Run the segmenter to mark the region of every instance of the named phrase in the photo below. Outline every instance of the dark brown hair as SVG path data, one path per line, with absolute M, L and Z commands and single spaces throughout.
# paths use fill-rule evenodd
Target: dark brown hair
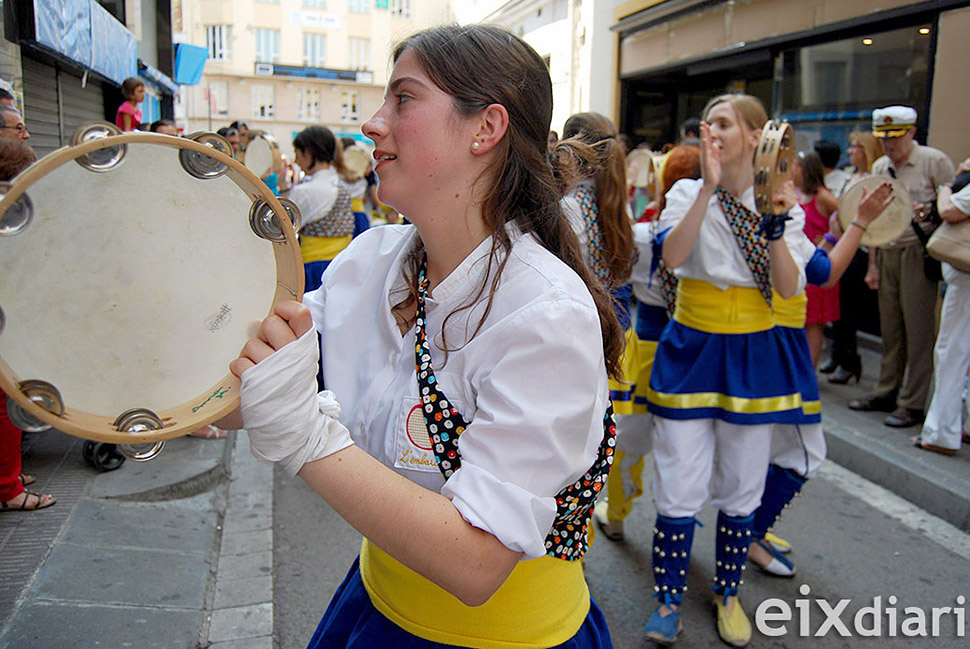
M 452 97 L 455 110 L 461 116 L 471 116 L 494 104 L 503 105 L 509 116 L 507 132 L 497 148 L 497 161 L 479 181 L 490 181 L 492 185 L 481 206 L 483 222 L 493 239 L 489 265 L 501 259 L 489 287 L 485 282 L 469 303 L 452 314 L 472 307 L 488 289 L 488 303 L 472 337 L 480 329 L 487 315 L 512 244 L 505 224 L 513 221 L 523 233 L 532 233 L 543 246 L 562 260 L 580 276 L 591 293 L 599 314 L 607 368 L 614 377 L 619 374 L 619 359 L 623 349 L 623 334 L 613 310 L 611 299 L 585 266 L 576 236 L 570 228 L 560 206 L 561 193 L 554 179 L 547 155 L 547 142 L 552 113 L 552 85 L 548 70 L 541 57 L 525 42 L 504 29 L 489 25 L 449 25 L 424 30 L 409 37 L 395 47 L 392 58 L 395 64 L 406 51 L 411 51 L 432 81 Z M 417 251 L 410 266 L 408 285 L 414 288 L 421 251 Z
M 122 93 L 126 100 L 131 100 L 138 87 L 144 87 L 144 82 L 137 77 L 129 77 L 123 80 L 121 88 Z
M 23 140 L 11 138 L 0 138 L 0 181 L 10 181 L 18 174 L 37 160 L 37 155 L 30 145 Z
M 824 185 L 824 170 L 820 156 L 816 151 L 812 151 L 800 152 L 797 157 L 797 162 L 802 170 L 802 182 L 801 191 L 808 196 L 814 196 Z
M 570 148 L 570 139 L 577 139 L 589 145 L 595 154 L 595 160 L 583 160 L 587 176 L 594 180 L 599 224 L 610 272 L 610 288 L 615 288 L 627 282 L 632 269 L 634 250 L 632 225 L 627 210 L 625 157 L 622 146 L 617 138 L 618 133 L 612 121 L 601 114 L 589 112 L 573 114 L 566 122 L 563 131 L 563 140 L 557 144 L 556 153 Z

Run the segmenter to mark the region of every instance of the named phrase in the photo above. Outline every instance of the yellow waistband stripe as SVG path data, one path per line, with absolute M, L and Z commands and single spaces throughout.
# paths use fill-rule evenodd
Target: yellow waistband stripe
M 534 560 L 520 561 L 507 580 L 487 602 L 479 607 L 468 607 L 442 588 L 403 565 L 365 538 L 362 545 L 360 561 L 362 580 L 372 603 L 384 616 L 413 635 L 435 642 L 479 649 L 540 649 L 561 644 L 572 638 L 582 625 L 588 613 L 590 598 L 580 561 L 567 561 L 546 556 Z
M 300 244 L 302 256 L 304 263 L 318 261 L 331 260 L 341 251 L 349 245 L 352 239 L 352 235 L 348 235 L 343 237 L 321 237 L 305 236 L 301 235 L 300 240 Z
M 784 411 L 801 408 L 805 414 L 817 414 L 821 412 L 820 401 L 803 401 L 800 393 L 772 397 L 752 398 L 734 397 L 714 392 L 705 392 L 678 394 L 660 393 L 648 388 L 647 397 L 650 402 L 662 407 L 681 409 L 708 408 L 719 408 L 726 411 L 747 414 L 760 414 Z

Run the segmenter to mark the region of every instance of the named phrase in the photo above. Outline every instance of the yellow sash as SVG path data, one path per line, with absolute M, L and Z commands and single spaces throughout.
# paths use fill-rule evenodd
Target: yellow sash
M 776 325 L 791 328 L 800 329 L 805 327 L 807 303 L 807 296 L 805 292 L 800 293 L 793 297 L 786 300 L 775 292 L 773 296 L 774 318 Z
M 343 237 L 322 237 L 300 236 L 300 243 L 302 256 L 304 263 L 318 261 L 331 260 L 341 251 L 349 245 L 352 239 L 352 235 L 348 235 Z
M 537 559 L 519 562 L 506 581 L 486 603 L 478 607 L 469 607 L 440 587 L 397 561 L 365 538 L 361 548 L 360 564 L 362 579 L 372 603 L 384 616 L 413 635 L 435 642 L 482 649 L 539 649 L 559 645 L 572 638 L 582 625 L 588 613 L 590 597 L 583 575 L 580 561 L 567 561 L 546 556 Z
M 757 288 L 748 288 L 731 286 L 723 290 L 705 281 L 681 278 L 678 283 L 676 307 L 674 313 L 674 319 L 684 325 L 697 330 L 709 333 L 734 334 L 752 333 L 771 329 L 774 325 L 771 309 Z

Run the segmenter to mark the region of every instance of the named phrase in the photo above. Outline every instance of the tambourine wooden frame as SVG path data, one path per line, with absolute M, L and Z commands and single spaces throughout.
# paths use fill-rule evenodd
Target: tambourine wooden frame
M 772 204 L 773 194 L 790 178 L 794 157 L 794 132 L 788 121 L 769 120 L 763 128 L 754 160 L 754 188 L 756 205 L 760 214 L 781 214 L 787 211 L 784 206 Z
M 43 377 L 18 377 L 0 356 L 0 387 L 29 414 L 61 431 L 90 440 L 121 444 L 143 444 L 174 438 L 191 432 L 228 415 L 238 407 L 240 381 L 227 370 L 230 359 L 226 360 L 226 375 L 197 397 L 177 406 L 155 413 L 164 422 L 161 429 L 138 432 L 118 431 L 114 425 L 115 417 L 96 415 L 72 408 L 70 403 L 65 403 L 63 415 L 55 415 L 29 399 L 18 387 L 23 379 L 43 379 Z M 286 214 L 278 199 L 260 179 L 240 162 L 203 144 L 193 140 L 146 132 L 129 132 L 91 140 L 77 145 L 64 147 L 46 156 L 17 176 L 0 202 L 0 214 L 4 213 L 17 199 L 40 179 L 59 167 L 96 150 L 113 146 L 145 143 L 195 151 L 209 156 L 226 165 L 225 176 L 234 182 L 253 202 L 264 201 L 278 216 Z M 300 300 L 303 294 L 304 274 L 302 259 L 293 226 L 288 218 L 278 218 L 286 239 L 283 243 L 266 240 L 273 248 L 277 272 L 275 295 L 267 315 L 272 313 L 277 303 L 287 300 Z M 242 220 L 241 227 L 249 227 L 248 214 Z
M 892 186 L 893 201 L 871 224 L 860 240 L 861 245 L 869 247 L 881 247 L 900 237 L 907 231 L 914 216 L 909 192 L 899 180 L 887 175 L 871 175 L 846 186 L 839 200 L 838 216 L 842 230 L 846 230 L 857 215 L 863 188 L 871 192 L 886 182 Z M 896 219 L 896 223 L 891 223 L 892 218 Z

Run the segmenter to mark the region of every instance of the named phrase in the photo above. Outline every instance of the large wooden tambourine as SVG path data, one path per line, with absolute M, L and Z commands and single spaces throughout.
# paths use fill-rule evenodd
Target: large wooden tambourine
M 772 204 L 772 199 L 776 191 L 790 178 L 794 157 L 794 133 L 788 121 L 771 120 L 763 127 L 754 162 L 755 175 L 754 180 L 754 188 L 756 205 L 760 214 L 780 214 L 786 211 L 785 206 Z
M 871 193 L 886 182 L 892 186 L 893 200 L 874 221 L 869 224 L 860 241 L 861 245 L 872 247 L 881 247 L 897 239 L 909 229 L 914 213 L 909 193 L 901 182 L 887 175 L 870 175 L 846 187 L 839 200 L 838 217 L 843 231 L 847 230 L 852 221 L 856 218 L 864 189 Z
M 141 132 L 120 134 L 112 124 L 97 124 L 80 129 L 72 144 L 43 158 L 0 189 L 0 258 L 4 270 L 0 277 L 0 385 L 24 416 L 89 440 L 121 444 L 137 460 L 156 455 L 164 440 L 186 434 L 231 412 L 238 406 L 239 382 L 227 368 L 278 301 L 302 298 L 303 268 L 295 236 L 300 214 L 290 202 L 278 200 L 250 170 L 231 157 L 227 141 L 210 133 L 187 139 Z

